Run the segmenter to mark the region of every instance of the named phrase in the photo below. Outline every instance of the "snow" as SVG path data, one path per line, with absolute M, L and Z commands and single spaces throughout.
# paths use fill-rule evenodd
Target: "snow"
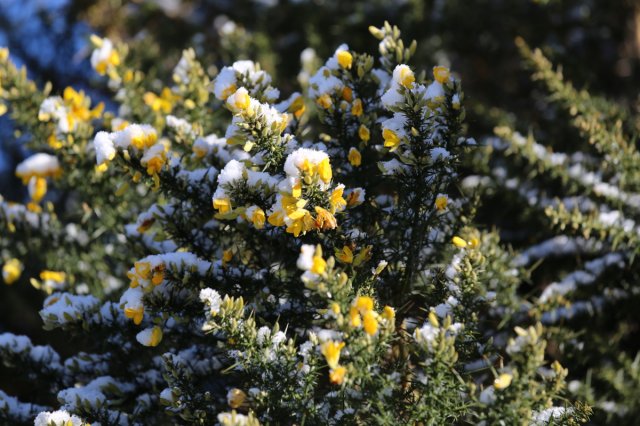
M 16 175 L 22 178 L 34 176 L 42 176 L 42 177 L 54 175 L 60 171 L 60 165 L 57 157 L 49 154 L 41 153 L 37 153 L 22 161 L 16 168 Z

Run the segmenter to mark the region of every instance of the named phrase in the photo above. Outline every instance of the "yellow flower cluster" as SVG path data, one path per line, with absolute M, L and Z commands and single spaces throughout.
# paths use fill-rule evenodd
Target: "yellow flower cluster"
M 331 189 L 332 171 L 328 156 L 323 152 L 306 149 L 299 149 L 290 155 L 285 164 L 285 170 L 289 177 L 290 188 L 279 195 L 268 218 L 268 222 L 274 226 L 286 226 L 286 232 L 292 233 L 296 237 L 312 230 L 328 230 L 336 228 L 337 224 L 335 213 L 344 210 L 347 204 L 343 197 L 344 185 L 337 185 Z
M 153 267 L 150 261 L 140 261 L 134 263 L 133 269 L 127 272 L 127 276 L 130 281 L 130 289 L 141 289 L 146 292 L 159 285 L 164 281 L 165 267 L 164 263 L 159 263 Z M 126 306 L 124 310 L 125 316 L 133 321 L 137 326 L 141 323 L 144 316 L 144 307 L 140 304 L 135 304 L 132 306 Z
M 94 147 L 96 151 L 96 158 L 99 172 L 106 170 L 108 163 L 114 159 L 119 148 L 123 150 L 133 148 L 133 151 L 142 154 L 139 160 L 141 165 L 145 168 L 148 175 L 152 176 L 157 188 L 159 185 L 159 173 L 161 172 L 168 160 L 167 156 L 170 146 L 169 142 L 165 140 L 159 140 L 155 129 L 148 125 L 131 124 L 126 126 L 124 129 L 110 133 L 102 131 L 97 133 L 94 139 Z
M 143 97 L 145 104 L 151 108 L 155 112 L 161 112 L 165 114 L 169 114 L 173 109 L 175 104 L 179 97 L 172 92 L 168 87 L 162 89 L 160 96 L 152 92 L 146 92 Z
M 82 91 L 78 92 L 70 86 L 64 89 L 62 98 L 56 96 L 45 99 L 41 105 L 38 115 L 38 120 L 46 122 L 55 121 L 57 125 L 57 131 L 61 133 L 67 133 L 75 131 L 80 123 L 87 123 L 93 119 L 100 118 L 104 109 L 104 105 L 102 102 L 92 109 L 90 108 L 91 104 L 90 98 Z M 54 139 L 50 139 L 50 146 L 59 147 L 63 144 L 54 135 Z
M 388 306 L 384 307 L 382 314 L 378 314 L 374 309 L 374 303 L 372 298 L 368 296 L 359 296 L 354 301 L 349 312 L 349 323 L 351 327 L 358 328 L 362 328 L 367 335 L 374 336 L 378 332 L 379 326 L 379 320 L 383 319 L 391 324 L 395 318 L 395 313 L 394 309 Z

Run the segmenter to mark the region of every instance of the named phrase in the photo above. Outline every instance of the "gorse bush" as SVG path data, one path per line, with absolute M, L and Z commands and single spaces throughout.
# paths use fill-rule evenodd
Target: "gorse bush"
M 232 425 L 283 424 L 581 424 L 588 421 L 594 406 L 598 417 L 632 423 L 638 410 L 639 361 L 605 342 L 622 340 L 633 321 L 635 269 L 638 157 L 633 139 L 639 125 L 624 108 L 572 88 L 542 54 L 517 41 L 536 79 L 545 83 L 553 101 L 566 110 L 584 143 L 573 155 L 554 153 L 508 125 L 496 126 L 496 136 L 478 143 L 466 131 L 463 84 L 446 66 L 411 63 L 418 43 L 402 41 L 399 29 L 386 24 L 369 32 L 380 42 L 377 57 L 341 46 L 322 64 L 308 52 L 303 57 L 300 91 L 283 97 L 266 71 L 250 60 L 239 60 L 219 69 L 199 62 L 194 50 L 186 49 L 168 81 L 142 70 L 127 45 L 94 36 L 91 65 L 114 95 L 118 113 L 70 86 L 56 95 L 48 84 L 41 90 L 0 51 L 1 104 L 34 154 L 16 167 L 16 174 L 28 188 L 29 200 L 16 204 L 0 198 L 2 280 L 13 287 L 32 285 L 47 295 L 39 313 L 45 328 L 69 335 L 65 355 L 9 332 L 0 335 L 0 360 L 19 378 L 33 385 L 29 401 L 0 392 L 0 415 L 4 422 L 43 425 L 211 424 Z M 517 251 L 501 242 L 498 230 L 483 226 L 478 217 L 489 202 L 539 216 L 522 226 L 538 229 L 542 239 Z M 618 329 L 606 318 L 585 323 L 572 320 L 617 305 Z M 576 269 L 547 267 L 548 259 L 581 255 L 590 259 Z M 540 269 L 559 281 L 532 291 L 531 284 L 541 282 Z

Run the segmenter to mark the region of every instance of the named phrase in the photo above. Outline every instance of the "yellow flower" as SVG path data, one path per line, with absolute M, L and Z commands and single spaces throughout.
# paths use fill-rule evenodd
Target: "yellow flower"
M 99 118 L 104 108 L 104 103 L 99 103 L 93 110 L 89 110 L 90 100 L 86 97 L 83 91 L 78 92 L 71 87 L 66 87 L 63 92 L 63 100 L 68 109 L 67 118 L 67 122 L 69 129 L 75 129 L 76 123 L 90 120 L 92 118 Z
M 56 150 L 62 148 L 64 145 L 62 140 L 57 139 L 55 132 L 47 138 L 48 145 L 53 149 Z
M 231 202 L 230 200 L 227 196 L 226 198 L 218 199 L 214 199 L 213 202 L 213 208 L 217 210 L 220 214 L 224 214 L 230 212 L 231 210 Z
M 357 117 L 363 114 L 363 104 L 361 100 L 362 99 L 356 99 L 353 104 L 351 111 L 351 112 L 353 116 Z
M 342 93 L 342 97 L 345 101 L 350 102 L 352 101 L 353 97 L 353 92 L 351 88 L 347 86 L 343 88 Z
M 107 59 L 98 62 L 95 67 L 96 71 L 101 75 L 106 74 L 108 68 L 112 66 L 114 67 L 120 65 L 121 61 L 120 62 L 120 57 L 117 51 L 112 50 Z
M 330 307 L 331 311 L 336 315 L 340 314 L 341 310 L 339 303 L 333 302 Z
M 268 219 L 268 223 L 274 226 L 283 226 L 285 225 L 284 214 L 282 211 L 278 210 L 269 215 Z
M 300 171 L 304 174 L 311 177 L 315 175 L 316 171 L 316 164 L 313 163 L 308 160 L 309 159 L 305 159 L 299 167 Z
M 163 151 L 160 155 L 155 156 L 146 161 L 147 172 L 149 176 L 157 175 L 162 169 L 166 161 L 166 157 Z
M 351 147 L 348 154 L 348 159 L 351 165 L 355 167 L 359 167 L 361 164 L 361 155 L 359 151 L 355 148 Z
M 378 330 L 378 322 L 375 313 L 372 311 L 368 311 L 363 314 L 363 326 L 364 330 L 367 334 L 372 336 L 376 334 Z
M 349 315 L 350 319 L 349 324 L 353 327 L 360 327 L 362 324 L 361 317 L 358 310 L 354 305 L 350 309 Z
M 147 231 L 155 222 L 155 218 L 149 218 L 145 220 L 144 220 L 140 226 L 138 226 L 137 231 L 137 232 L 142 234 L 143 233 Z
M 435 202 L 435 206 L 437 210 L 442 210 L 446 209 L 448 202 L 448 197 L 445 195 L 439 195 L 438 197 L 437 195 Z
M 146 105 L 156 112 L 160 111 L 166 114 L 170 113 L 172 111 L 176 98 L 173 94 L 169 88 L 165 87 L 162 91 L 160 96 L 159 96 L 152 92 L 148 92 L 143 95 L 143 99 Z
M 293 185 L 292 188 L 291 195 L 296 198 L 300 198 L 302 194 L 302 183 L 303 182 L 299 181 Z
M 384 147 L 390 148 L 391 151 L 395 150 L 400 144 L 401 140 L 397 133 L 390 129 L 385 128 L 382 135 L 384 140 Z
M 315 274 L 320 275 L 324 274 L 326 267 L 326 262 L 322 257 L 322 252 L 317 250 L 313 258 L 313 262 L 310 271 Z
M 369 311 L 372 311 L 374 307 L 374 302 L 372 298 L 368 296 L 358 296 L 354 302 L 354 306 L 363 314 Z
M 321 352 L 330 368 L 335 369 L 338 365 L 340 357 L 340 353 L 345 344 L 344 342 L 336 342 L 329 340 L 322 344 L 321 348 Z
M 458 236 L 454 236 L 452 239 L 452 242 L 456 247 L 461 248 L 466 248 L 468 244 L 464 239 Z
M 329 109 L 332 105 L 332 101 L 330 96 L 326 93 L 323 93 L 316 101 L 317 105 L 324 109 Z
M 513 377 L 511 374 L 507 373 L 501 373 L 494 381 L 494 387 L 499 390 L 501 390 L 507 388 L 511 384 Z
M 143 307 L 139 307 L 137 308 L 125 308 L 124 311 L 125 317 L 132 319 L 135 325 L 139 325 L 142 321 L 144 314 L 144 309 Z
M 152 271 L 151 270 L 151 264 L 148 262 L 135 262 L 134 265 L 134 269 L 137 275 L 141 278 L 145 280 L 148 280 L 151 276 Z
M 305 233 L 310 230 L 314 229 L 316 225 L 314 219 L 308 211 L 304 209 L 300 209 L 294 213 L 296 217 L 293 222 L 286 228 L 286 232 L 291 233 L 297 238 L 301 233 Z
M 245 402 L 247 396 L 245 392 L 237 388 L 232 388 L 227 394 L 227 401 L 230 407 L 234 409 L 241 407 Z
M 47 190 L 47 182 L 45 178 L 33 176 L 29 182 L 29 187 L 28 187 L 31 198 L 33 202 L 38 203 L 43 199 L 46 194 Z
M 265 223 L 266 216 L 264 211 L 260 208 L 256 206 L 253 210 L 249 219 L 253 224 L 256 229 L 261 229 L 264 227 Z
M 336 58 L 339 64 L 342 68 L 349 69 L 352 67 L 353 57 L 351 53 L 345 50 L 341 50 L 337 52 L 336 53 Z
M 468 246 L 471 248 L 475 248 L 479 246 L 480 242 L 479 238 L 473 237 L 468 241 Z
M 2 275 L 4 282 L 8 285 L 10 285 L 17 281 L 20 277 L 23 269 L 23 264 L 17 259 L 13 258 L 5 262 L 2 269 Z
M 230 107 L 232 111 L 244 111 L 249 107 L 250 103 L 250 98 L 248 92 L 245 88 L 240 88 L 232 95 L 227 98 L 226 103 Z
M 315 223 L 315 227 L 322 230 L 335 229 L 337 225 L 337 222 L 334 215 L 330 212 L 322 207 L 316 206 L 315 208 L 316 216 Z
M 410 89 L 415 81 L 415 77 L 413 72 L 408 66 L 404 65 L 399 65 L 394 72 L 394 78 L 397 74 L 397 82 L 403 86 Z
M 341 366 L 337 366 L 337 367 L 330 370 L 329 375 L 329 379 L 332 384 L 340 385 L 344 382 L 344 378 L 346 374 L 347 371 L 345 367 Z
M 352 190 L 347 197 L 346 202 L 347 207 L 352 208 L 362 204 L 361 197 L 361 193 L 362 189 L 357 188 L 353 190 Z
M 332 177 L 332 171 L 330 163 L 328 158 L 324 158 L 317 166 L 317 168 L 318 174 L 320 178 L 324 183 L 328 183 L 331 181 Z
M 136 274 L 129 271 L 126 274 L 130 281 L 130 288 L 135 288 L 139 286 L 138 276 Z
M 155 347 L 161 342 L 163 335 L 162 329 L 158 326 L 154 326 L 154 327 L 146 329 L 137 334 L 136 338 L 138 342 L 145 346 L 150 347 Z
M 331 193 L 329 202 L 331 207 L 332 213 L 336 211 L 342 211 L 346 206 L 346 200 L 343 198 L 344 188 L 343 186 L 338 186 Z
M 154 268 L 152 276 L 151 281 L 154 286 L 160 285 L 163 282 L 164 278 L 164 272 L 165 268 L 164 264 L 160 264 Z
M 371 253 L 372 247 L 373 246 L 369 245 L 361 249 L 359 253 L 354 257 L 353 265 L 357 267 L 358 266 L 362 264 L 363 262 L 368 261 L 371 257 Z
M 222 91 L 221 96 L 221 100 L 225 100 L 237 90 L 237 86 L 235 84 L 231 84 L 231 85 L 227 87 Z
M 437 66 L 433 68 L 433 75 L 435 80 L 442 84 L 444 84 L 448 81 L 450 77 L 450 73 L 449 69 L 443 66 Z
M 392 307 L 388 306 L 385 306 L 383 310 L 382 316 L 385 320 L 389 321 L 393 321 L 395 318 L 395 311 Z
M 291 104 L 288 108 L 289 112 L 293 112 L 294 116 L 298 119 L 303 115 L 306 109 L 304 102 L 304 98 L 301 96 L 297 96 L 297 97 Z
M 40 274 L 40 279 L 44 281 L 53 281 L 57 283 L 62 283 L 64 282 L 66 278 L 66 274 L 63 272 L 47 270 L 43 270 Z
M 28 202 L 26 206 L 28 211 L 30 211 L 36 213 L 40 213 L 42 212 L 42 208 L 36 203 L 32 202 Z
M 353 261 L 353 253 L 351 249 L 347 246 L 345 244 L 341 250 L 337 251 L 336 252 L 336 258 L 342 262 L 348 264 L 352 263 Z
M 223 251 L 222 261 L 223 265 L 231 261 L 233 257 L 233 254 L 232 249 L 228 249 Z
M 370 132 L 368 128 L 368 127 L 363 124 L 361 124 L 358 130 L 358 135 L 360 139 L 364 142 L 368 142 L 370 139 Z

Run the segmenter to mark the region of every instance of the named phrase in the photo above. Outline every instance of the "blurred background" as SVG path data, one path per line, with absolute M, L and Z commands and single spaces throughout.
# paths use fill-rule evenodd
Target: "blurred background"
M 284 97 L 298 89 L 301 55 L 312 58 L 312 50 L 322 63 L 343 42 L 348 41 L 351 49 L 376 54 L 377 42 L 367 30 L 369 25 L 381 26 L 385 20 L 400 27 L 405 41 L 417 40 L 419 46 L 411 65 L 426 70 L 437 64 L 449 66 L 462 81 L 466 96 L 468 133 L 479 140 L 491 133 L 496 124 L 507 121 L 523 132 L 530 132 L 560 148 L 570 148 L 578 136 L 561 117 L 563 113 L 543 102 L 544 94 L 531 81 L 529 73 L 524 70 L 513 39 L 523 37 L 532 47 L 540 47 L 576 86 L 607 97 L 637 112 L 640 81 L 640 1 L 636 0 L 191 0 L 0 0 L 0 46 L 9 47 L 12 61 L 27 68 L 29 76 L 41 86 L 50 81 L 55 93 L 69 85 L 87 91 L 92 99 L 105 101 L 107 108 L 115 109 L 109 90 L 89 65 L 90 48 L 89 37 L 93 33 L 128 43 L 139 67 L 152 76 L 167 81 L 184 48 L 193 47 L 202 63 L 210 65 L 210 72 L 239 59 L 251 59 L 259 62 L 274 78 Z M 48 332 L 46 340 L 37 313 L 42 304 L 42 294 L 26 286 L 8 291 L 0 285 L 0 330 L 30 335 L 35 343 L 59 339 Z M 28 153 L 22 146 L 25 136 L 16 134 L 7 116 L 0 118 L 0 194 L 7 199 L 21 201 L 26 197 L 25 189 L 14 176 L 14 168 Z M 518 226 L 509 210 L 480 211 L 480 221 L 486 226 L 499 225 L 508 242 L 517 246 L 528 237 L 508 232 Z

